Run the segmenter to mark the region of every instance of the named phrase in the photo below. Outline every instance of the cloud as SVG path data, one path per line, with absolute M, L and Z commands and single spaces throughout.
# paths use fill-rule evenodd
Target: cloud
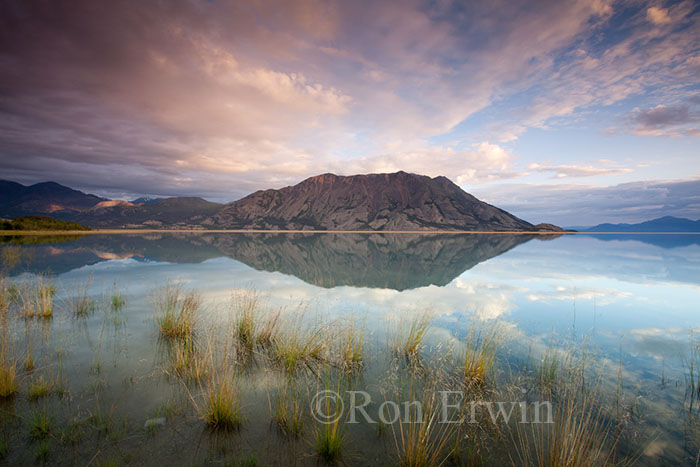
M 634 223 L 669 215 L 689 218 L 695 220 L 700 218 L 700 179 L 680 181 L 650 181 L 626 183 L 608 187 L 602 187 L 579 185 L 536 185 L 513 183 L 471 190 L 474 195 L 533 223 L 550 222 L 564 226 L 579 226 L 594 225 L 606 222 L 625 222 Z
M 92 0 L 75 0 L 68 9 L 62 3 L 33 1 L 0 3 L 0 159 L 4 177 L 30 182 L 50 179 L 105 194 L 203 195 L 216 200 L 231 200 L 255 189 L 282 186 L 327 170 L 342 173 L 400 169 L 451 177 L 460 182 L 478 183 L 522 176 L 515 164 L 514 150 L 500 142 L 517 140 L 527 128 L 544 128 L 578 119 L 584 109 L 621 102 L 633 95 L 649 95 L 662 100 L 671 92 L 680 103 L 700 70 L 698 15 L 686 1 L 663 10 L 672 23 L 650 29 L 647 7 L 622 8 L 617 2 L 599 0 L 545 1 L 537 8 L 522 0 L 510 2 L 507 9 L 493 2 L 354 1 L 204 2 L 106 2 L 98 9 Z M 570 177 L 594 175 L 597 168 L 551 162 L 550 171 Z M 462 127 L 483 114 L 493 117 L 471 131 Z M 699 129 L 687 124 L 680 133 L 692 135 Z M 625 31 L 619 32 L 612 21 L 625 20 Z
M 659 25 L 667 24 L 671 22 L 671 19 L 668 14 L 668 10 L 662 8 L 654 7 L 654 6 L 647 9 L 646 16 L 647 18 L 652 24 Z
M 527 171 L 544 172 L 552 172 L 554 178 L 573 178 L 606 175 L 613 175 L 623 173 L 631 172 L 632 169 L 615 165 L 606 163 L 604 167 L 598 167 L 591 165 L 544 165 L 536 163 L 532 163 L 527 166 Z
M 663 136 L 698 136 L 700 120 L 700 112 L 692 110 L 690 105 L 686 104 L 682 105 L 668 105 L 670 106 L 659 105 L 650 109 L 635 109 L 628 118 L 633 126 L 633 134 L 640 135 Z M 694 104 L 697 99 L 689 99 L 688 102 Z

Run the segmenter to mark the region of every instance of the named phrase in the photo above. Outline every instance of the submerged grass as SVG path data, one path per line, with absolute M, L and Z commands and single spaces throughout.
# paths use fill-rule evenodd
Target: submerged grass
M 156 297 L 156 322 L 159 328 L 161 336 L 168 338 L 185 338 L 192 337 L 195 329 L 196 319 L 196 315 L 201 305 L 201 298 L 198 292 L 193 290 L 189 291 L 184 291 L 180 285 L 167 284 Z
M 53 317 L 54 309 L 54 304 L 53 300 L 56 290 L 51 280 L 44 276 L 38 275 L 34 281 L 25 283 L 18 286 L 13 290 L 13 294 L 18 307 L 22 316 L 26 319 L 38 318 L 45 319 L 49 319 Z
M 86 282 L 81 286 L 76 286 L 75 289 L 77 294 L 72 296 L 67 299 L 67 304 L 73 315 L 78 318 L 86 317 L 93 313 L 96 309 L 96 303 L 91 297 L 89 291 L 92 279 L 88 278 Z
M 51 389 L 49 383 L 44 380 L 43 376 L 41 376 L 37 379 L 30 385 L 28 393 L 29 399 L 34 401 L 49 395 Z
M 468 385 L 481 385 L 485 383 L 488 374 L 494 366 L 499 343 L 500 335 L 499 328 L 495 323 L 484 328 L 474 322 L 471 326 L 467 334 L 463 362 L 463 373 L 465 380 Z
M 297 311 L 286 317 L 280 330 L 272 342 L 271 351 L 274 360 L 288 372 L 292 373 L 304 367 L 312 369 L 312 364 L 327 360 L 327 352 L 332 340 L 330 329 L 319 322 L 305 319 L 305 313 Z
M 340 335 L 339 357 L 338 358 L 340 368 L 347 372 L 354 372 L 360 370 L 364 366 L 365 358 L 365 330 L 354 325 L 350 324 Z
M 250 350 L 256 346 L 266 347 L 272 344 L 277 332 L 279 322 L 280 312 L 263 311 L 260 298 L 255 291 L 244 291 L 236 293 L 232 296 L 232 305 L 234 328 L 234 337 L 240 345 Z
M 415 316 L 407 325 L 404 321 L 399 322 L 394 333 L 391 336 L 390 347 L 395 356 L 401 356 L 410 361 L 417 360 L 425 338 L 430 328 L 432 320 L 432 315 L 428 311 Z
M 211 429 L 229 431 L 239 429 L 243 422 L 240 403 L 240 393 L 232 376 L 228 374 L 222 374 L 211 379 L 203 394 L 203 402 L 201 406 L 201 416 L 204 421 Z
M 304 427 L 303 410 L 305 407 L 301 402 L 296 389 L 287 389 L 278 393 L 275 399 L 274 403 L 268 399 L 272 420 L 283 434 L 288 437 L 298 438 L 302 435 Z
M 427 467 L 445 464 L 451 453 L 458 424 L 452 423 L 445 423 L 445 420 L 457 420 L 451 414 L 448 418 L 444 418 L 441 387 L 443 383 L 441 379 L 433 374 L 428 379 L 427 385 L 421 390 L 417 388 L 417 384 L 412 380 L 409 387 L 407 403 L 402 405 L 404 409 L 402 414 L 397 409 L 396 420 L 391 425 L 399 466 L 410 467 Z
M 0 398 L 8 398 L 16 394 L 17 390 L 17 382 L 16 367 L 14 361 L 8 359 L 3 356 L 0 356 Z

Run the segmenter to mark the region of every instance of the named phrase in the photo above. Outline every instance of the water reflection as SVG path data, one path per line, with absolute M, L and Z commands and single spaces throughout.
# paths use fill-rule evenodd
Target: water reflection
M 200 263 L 205 260 L 224 256 L 232 258 L 260 271 L 279 272 L 297 277 L 310 284 L 326 288 L 345 286 L 406 290 L 430 285 L 445 286 L 465 271 L 534 238 L 529 235 L 413 235 L 273 234 L 269 235 L 247 234 L 153 234 L 139 235 L 86 236 L 72 241 L 48 239 L 46 244 L 38 243 L 24 248 L 30 254 L 25 261 L 12 265 L 10 273 L 25 271 L 37 273 L 49 272 L 59 274 L 88 265 L 110 260 L 133 258 L 140 261 L 153 260 L 174 263 Z

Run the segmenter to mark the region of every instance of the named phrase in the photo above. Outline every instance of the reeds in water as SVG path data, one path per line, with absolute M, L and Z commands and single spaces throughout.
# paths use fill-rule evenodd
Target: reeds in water
M 330 329 L 317 321 L 307 320 L 305 314 L 301 312 L 296 312 L 287 317 L 272 342 L 271 350 L 273 359 L 284 368 L 287 372 L 292 373 L 304 367 L 309 368 L 316 362 L 324 361 L 327 357 L 327 351 L 332 340 Z
M 423 345 L 423 341 L 428 333 L 432 321 L 432 317 L 430 313 L 426 312 L 418 315 L 413 318 L 408 325 L 402 321 L 398 324 L 395 331 L 391 336 L 390 347 L 395 356 L 401 356 L 408 360 L 416 360 Z
M 156 322 L 159 328 L 161 336 L 168 338 L 180 338 L 191 337 L 194 333 L 196 321 L 196 314 L 201 305 L 201 298 L 197 291 L 184 291 L 180 285 L 174 285 L 168 284 L 156 297 Z
M 279 322 L 280 312 L 265 311 L 262 309 L 261 300 L 255 291 L 246 291 L 237 293 L 232 296 L 232 303 L 234 327 L 234 336 L 238 343 L 245 348 L 251 349 L 256 346 L 268 347 L 272 343 L 275 337 Z
M 485 328 L 476 323 L 472 323 L 466 337 L 464 357 L 463 360 L 463 373 L 465 380 L 468 385 L 481 385 L 485 383 L 488 374 L 494 365 L 498 348 L 500 335 L 497 324 L 492 324 Z
M 364 329 L 358 327 L 351 323 L 339 336 L 339 350 L 338 363 L 340 368 L 347 372 L 354 372 L 359 370 L 363 367 L 365 359 L 365 333 Z
M 56 290 L 51 280 L 39 275 L 34 281 L 22 284 L 12 291 L 16 297 L 16 301 L 21 314 L 26 319 L 38 318 L 45 319 L 49 319 L 53 317 L 54 309 L 54 304 L 53 300 Z
M 425 467 L 441 465 L 446 462 L 452 451 L 458 426 L 456 423 L 446 423 L 451 417 L 446 420 L 440 392 L 441 383 L 439 378 L 431 377 L 423 390 L 418 390 L 412 380 L 408 395 L 408 403 L 396 407 L 403 407 L 403 414 L 397 408 L 396 417 L 391 425 L 398 461 L 398 465 L 406 467 Z

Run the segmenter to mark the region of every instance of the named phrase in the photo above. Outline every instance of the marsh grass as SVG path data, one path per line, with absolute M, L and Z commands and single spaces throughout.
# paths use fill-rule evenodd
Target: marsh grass
M 294 373 L 303 367 L 314 371 L 313 364 L 327 360 L 327 353 L 333 338 L 331 330 L 327 325 L 323 325 L 318 319 L 308 319 L 304 311 L 297 311 L 286 316 L 279 331 L 273 340 L 271 348 L 272 358 L 289 373 Z
M 5 316 L 0 321 L 0 398 L 9 398 L 16 394 L 18 388 L 16 368 L 17 364 L 16 359 L 12 357 L 10 352 L 13 347 L 10 339 L 10 335 Z
M 45 409 L 33 413 L 28 421 L 29 435 L 30 438 L 36 440 L 41 440 L 45 439 L 51 435 L 53 430 L 53 420 L 51 416 L 49 416 Z
M 204 355 L 199 343 L 193 336 L 180 339 L 172 339 L 166 343 L 171 372 L 188 381 L 198 382 L 204 379 L 209 373 L 209 359 Z
M 17 383 L 16 366 L 14 361 L 3 356 L 0 356 L 0 398 L 9 398 L 16 394 L 17 390 Z
M 629 456 L 623 459 L 616 459 L 616 452 L 621 434 L 613 416 L 608 410 L 598 379 L 589 387 L 581 385 L 580 381 L 584 363 L 567 356 L 564 362 L 573 362 L 573 365 L 566 363 L 541 394 L 552 403 L 551 410 L 542 409 L 533 404 L 528 407 L 528 420 L 539 420 L 543 423 L 514 423 L 512 431 L 513 449 L 508 451 L 513 462 L 522 465 L 543 466 L 582 466 L 627 465 L 634 463 L 634 459 Z M 552 418 L 548 420 L 548 411 Z M 548 363 L 547 368 L 553 367 Z
M 159 328 L 161 336 L 167 338 L 189 338 L 194 334 L 197 313 L 201 305 L 201 297 L 197 291 L 192 290 L 186 291 L 179 285 L 168 284 L 156 296 L 155 302 L 156 312 L 156 322 Z
M 89 291 L 92 280 L 91 277 L 86 280 L 84 284 L 75 286 L 75 294 L 71 294 L 66 300 L 67 307 L 76 318 L 82 318 L 90 316 L 97 308 L 95 300 L 91 296 Z
M 548 348 L 536 368 L 536 383 L 541 392 L 547 394 L 551 394 L 556 384 L 559 375 L 560 367 L 562 364 L 562 358 L 556 349 Z
M 50 392 L 51 388 L 48 382 L 41 376 L 31 384 L 29 388 L 28 395 L 29 399 L 35 401 L 41 398 L 48 396 Z
M 234 337 L 241 346 L 248 349 L 252 349 L 257 346 L 266 347 L 271 345 L 275 337 L 279 322 L 280 311 L 273 312 L 268 310 L 264 310 L 260 298 L 255 291 L 242 291 L 232 295 L 231 301 L 233 316 Z
M 501 334 L 498 326 L 496 323 L 483 327 L 475 322 L 473 322 L 469 329 L 466 338 L 463 362 L 463 374 L 467 385 L 483 385 L 486 381 L 487 376 L 494 366 L 498 349 Z
M 365 361 L 365 337 L 366 333 L 364 328 L 358 328 L 355 324 L 351 323 L 339 336 L 339 346 L 338 365 L 343 371 L 350 372 L 356 372 L 363 368 Z
M 49 319 L 53 317 L 54 309 L 54 304 L 53 299 L 56 293 L 56 289 L 51 280 L 46 277 L 40 275 L 33 281 L 24 283 L 18 286 L 15 292 L 16 298 L 15 300 L 22 316 L 26 319 L 38 318 L 43 319 Z
M 420 352 L 423 346 L 423 342 L 430 328 L 432 320 L 432 315 L 428 311 L 415 316 L 408 324 L 404 321 L 400 321 L 396 327 L 394 333 L 390 335 L 390 341 L 389 345 L 394 356 L 405 358 L 409 362 L 418 360 Z
M 303 434 L 304 426 L 304 422 L 303 415 L 305 406 L 301 401 L 296 388 L 290 388 L 285 390 L 280 391 L 272 402 L 268 395 L 268 403 L 272 420 L 279 429 L 282 434 L 288 437 L 298 438 Z
M 441 390 L 444 380 L 432 372 L 427 379 L 427 383 L 421 390 L 415 380 L 411 379 L 410 386 L 408 393 L 407 404 L 402 404 L 403 410 L 391 426 L 398 460 L 398 465 L 408 467 L 423 467 L 443 465 L 451 455 L 457 430 L 459 424 L 444 423 L 443 407 L 441 403 Z M 414 405 L 412 401 L 419 401 L 421 405 Z M 454 419 L 451 414 L 449 420 Z M 455 420 L 459 419 L 454 415 Z
M 203 395 L 203 401 L 200 410 L 201 416 L 203 420 L 211 429 L 218 430 L 229 431 L 238 430 L 241 426 L 244 420 L 241 412 L 240 397 L 240 392 L 236 386 L 233 375 L 224 373 L 216 376 L 210 380 L 208 385 L 205 389 Z
M 344 404 L 337 402 L 333 398 L 325 397 L 320 402 L 321 406 L 316 409 L 317 413 L 325 414 L 323 415 L 329 419 L 325 424 L 318 421 L 314 423 L 313 437 L 315 453 L 319 460 L 327 464 L 337 464 L 342 460 L 347 443 L 347 435 L 345 428 L 347 413 L 343 413 Z M 330 389 L 328 375 L 324 376 L 325 382 L 324 386 L 326 391 Z M 334 390 L 336 394 L 342 394 L 345 392 L 337 385 Z

